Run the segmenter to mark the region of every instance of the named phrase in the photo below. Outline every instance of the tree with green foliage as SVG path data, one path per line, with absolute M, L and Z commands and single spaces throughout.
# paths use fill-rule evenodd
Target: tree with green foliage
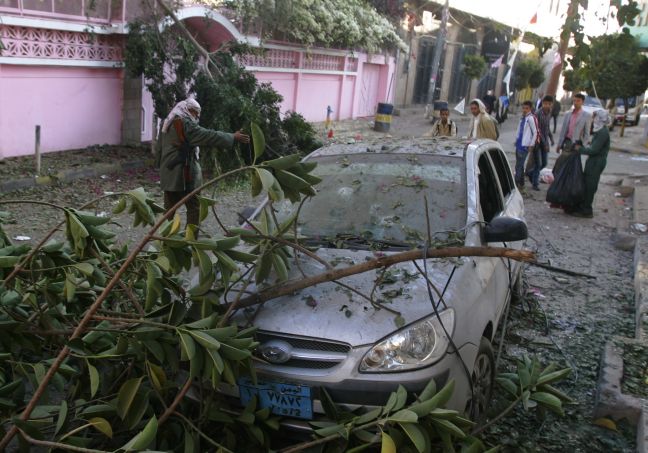
M 592 86 L 598 96 L 604 99 L 623 99 L 626 113 L 628 109 L 629 98 L 644 93 L 648 87 L 648 58 L 641 51 L 636 39 L 626 31 L 613 35 L 608 35 L 592 38 L 589 59 L 583 67 L 583 79 L 591 80 Z M 621 136 L 623 136 L 625 124 L 625 115 L 622 123 Z
M 317 46 L 364 50 L 368 52 L 376 52 L 399 48 L 404 50 L 408 48 L 398 35 L 396 27 L 372 6 L 363 0 L 225 0 L 224 4 L 235 12 L 242 21 L 244 31 L 257 30 L 262 38 L 285 40 L 307 46 Z
M 516 63 L 515 70 L 515 90 L 521 90 L 538 87 L 545 81 L 544 67 L 536 58 L 524 56 Z
M 280 109 L 282 98 L 268 83 L 259 83 L 253 73 L 249 72 L 239 62 L 239 58 L 248 54 L 262 51 L 239 43 L 229 42 L 215 52 L 210 54 L 208 67 L 204 65 L 205 56 L 178 25 L 168 26 L 161 31 L 158 25 L 164 18 L 152 15 L 130 23 L 125 52 L 126 69 L 132 77 L 143 76 L 153 98 L 156 116 L 164 119 L 175 103 L 193 94 L 202 107 L 200 123 L 203 127 L 220 130 L 238 130 L 253 122 L 258 123 L 266 137 L 268 146 L 276 156 L 299 152 L 305 154 L 321 146 L 314 129 L 302 116 L 291 111 L 282 120 Z M 225 171 L 250 162 L 250 152 L 247 146 L 236 145 L 233 152 L 216 154 L 216 161 L 221 169 Z M 200 154 L 203 166 L 208 170 L 215 168 L 212 149 Z
M 467 76 L 469 80 L 468 87 L 468 92 L 466 95 L 466 104 L 470 95 L 471 89 L 471 81 L 481 78 L 487 69 L 487 63 L 485 59 L 480 55 L 473 54 L 473 55 L 468 54 L 464 56 L 464 59 L 462 67 L 463 73 Z
M 562 65 L 553 67 L 547 89 L 547 94 L 555 96 L 561 71 L 567 70 L 567 62 L 572 70 L 578 70 L 582 64 L 588 60 L 590 51 L 582 21 L 582 15 L 589 5 L 589 0 L 570 0 L 564 22 L 561 31 L 559 49 L 560 56 L 563 61 Z M 616 17 L 619 26 L 634 25 L 634 20 L 641 11 L 636 0 L 630 0 L 626 3 L 622 0 L 609 0 L 611 18 Z M 570 41 L 573 37 L 574 46 L 569 48 Z M 608 17 L 602 17 L 601 20 L 608 21 Z

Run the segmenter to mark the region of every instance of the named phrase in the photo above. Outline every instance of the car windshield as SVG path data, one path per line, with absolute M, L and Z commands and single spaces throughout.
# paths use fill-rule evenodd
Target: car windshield
M 463 159 L 447 156 L 397 153 L 391 154 L 362 154 L 327 156 L 312 159 L 319 164 L 312 173 L 322 178 L 322 182 L 316 186 L 318 194 L 304 203 L 299 216 L 299 234 L 313 239 L 354 238 L 393 243 L 421 244 L 426 241 L 428 226 L 438 241 L 448 237 L 447 231 L 462 230 L 466 221 L 466 189 Z M 286 201 L 278 208 L 280 216 L 285 218 L 293 213 L 297 206 Z M 428 215 L 424 212 L 427 203 Z
M 631 108 L 636 106 L 636 97 L 630 97 L 632 98 L 628 98 L 628 107 L 630 107 Z M 624 99 L 622 98 L 617 98 L 616 101 L 616 106 L 619 107 L 624 107 Z
M 584 104 L 587 106 L 593 107 L 597 107 L 602 108 L 602 105 L 599 99 L 594 97 L 588 96 L 586 96 Z

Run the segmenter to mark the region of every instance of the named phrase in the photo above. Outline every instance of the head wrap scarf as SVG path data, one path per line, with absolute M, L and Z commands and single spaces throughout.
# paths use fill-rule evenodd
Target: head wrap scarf
M 472 103 L 476 103 L 478 104 L 480 113 L 485 114 L 487 114 L 486 107 L 485 105 L 480 99 L 476 98 L 471 101 L 471 105 Z
M 609 124 L 609 116 L 608 112 L 604 109 L 599 109 L 594 112 L 593 117 L 593 131 L 596 132 Z
M 197 123 L 197 118 L 196 118 L 190 114 L 189 110 L 196 110 L 200 115 L 201 107 L 195 99 L 191 98 L 187 98 L 186 100 L 181 101 L 176 104 L 164 121 L 162 129 L 162 132 L 166 133 L 172 122 L 176 117 L 185 118 Z

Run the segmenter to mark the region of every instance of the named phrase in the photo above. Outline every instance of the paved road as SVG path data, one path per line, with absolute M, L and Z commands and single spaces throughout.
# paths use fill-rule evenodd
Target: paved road
M 608 157 L 608 163 L 604 174 L 611 175 L 644 175 L 648 174 L 648 153 L 644 156 L 633 155 L 628 153 L 618 152 L 611 151 Z M 500 136 L 500 142 L 509 156 L 512 166 L 515 161 L 514 147 L 515 137 L 520 116 L 516 114 L 501 125 Z M 558 155 L 552 150 L 549 157 L 549 166 L 551 167 Z M 560 124 L 562 117 L 559 120 L 557 132 L 560 132 Z M 615 131 L 612 136 L 612 140 L 614 140 Z M 644 117 L 643 120 L 648 119 Z

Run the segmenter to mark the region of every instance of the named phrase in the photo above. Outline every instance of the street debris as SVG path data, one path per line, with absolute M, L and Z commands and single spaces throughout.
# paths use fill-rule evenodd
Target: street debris
M 646 233 L 648 230 L 648 226 L 644 224 L 638 223 L 634 223 L 633 225 L 632 223 L 632 228 L 639 232 L 644 233 Z
M 21 241 L 26 241 L 31 240 L 31 237 L 22 235 L 19 235 L 14 237 L 14 240 Z

